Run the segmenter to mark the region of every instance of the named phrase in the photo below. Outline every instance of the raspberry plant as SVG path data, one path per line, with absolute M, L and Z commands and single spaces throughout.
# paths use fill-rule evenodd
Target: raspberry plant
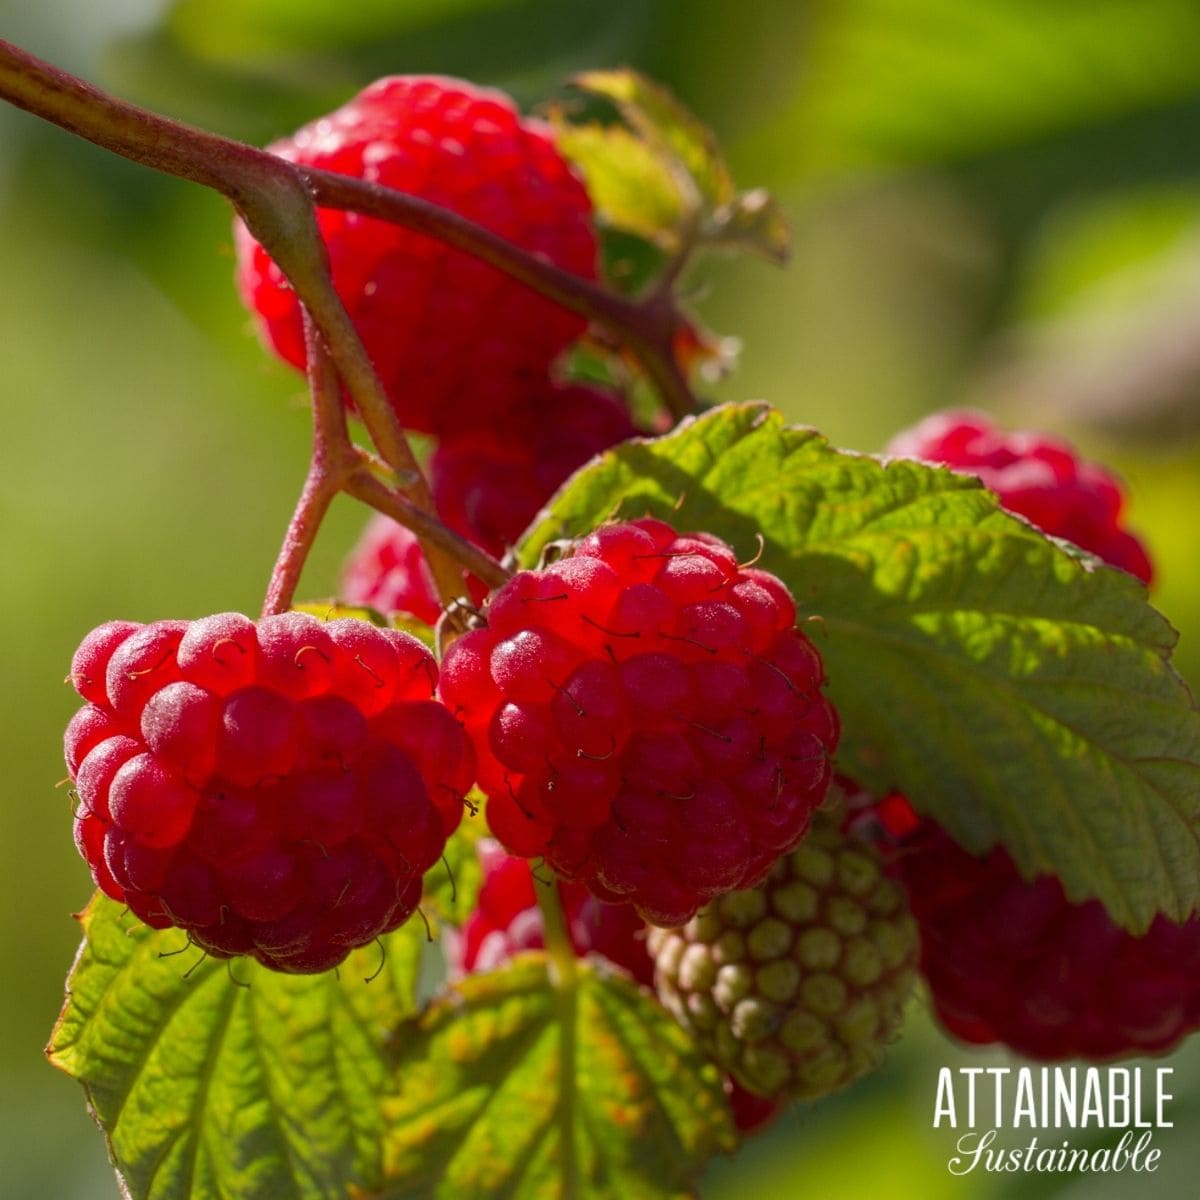
M 272 348 L 307 374 L 315 433 L 308 475 L 266 590 L 262 614 L 99 624 L 77 649 L 70 678 L 85 703 L 65 734 L 79 848 L 98 885 L 49 1056 L 84 1086 L 125 1193 L 137 1197 L 688 1195 L 704 1165 L 792 1097 L 814 1100 L 871 1069 L 901 1021 L 916 952 L 950 1032 L 978 1035 L 951 1015 L 936 966 L 939 868 L 1001 863 L 1006 881 L 1089 916 L 1060 935 L 1101 980 L 1120 963 L 1155 963 L 1189 945 L 1200 891 L 1200 719 L 1170 660 L 1174 631 L 1147 601 L 1148 558 L 1123 524 L 1118 485 L 1062 445 L 959 423 L 880 458 L 841 450 L 762 403 L 707 406 L 694 390 L 723 347 L 680 304 L 679 279 L 706 247 L 786 259 L 787 224 L 769 196 L 737 190 L 713 137 L 667 93 L 631 72 L 587 72 L 544 124 L 520 116 L 505 98 L 456 81 L 390 76 L 268 153 L 164 120 L 0 42 L 0 96 L 120 154 L 219 191 L 235 208 L 239 287 Z M 330 502 L 342 492 L 376 511 L 342 597 L 371 608 L 294 603 L 302 571 Z M 834 766 L 875 796 L 902 793 L 945 851 L 927 868 L 903 841 L 888 879 L 861 820 L 824 800 Z M 1160 1050 L 1200 1024 L 1193 974 L 1161 969 L 1134 998 L 1153 1031 L 1131 1044 Z M 476 845 L 485 824 L 519 861 L 517 884 L 485 879 Z M 954 913 L 961 936 L 984 938 L 1008 902 L 994 891 Z M 1131 1048 L 1099 1011 L 1082 1052 L 1104 1058 Z M 1021 962 L 985 993 L 1028 990 Z M 426 474 L 409 432 L 437 434 Z M 1064 1047 L 987 1030 L 1048 1058 Z M 632 279 L 614 260 L 633 241 L 643 268 Z M 642 944 L 657 950 L 656 992 L 648 988 Z

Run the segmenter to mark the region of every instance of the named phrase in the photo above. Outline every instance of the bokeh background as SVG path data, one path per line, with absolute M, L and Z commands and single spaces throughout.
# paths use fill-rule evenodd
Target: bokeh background
M 743 340 L 742 367 L 713 390 L 723 398 L 764 397 L 848 447 L 878 450 L 893 432 L 938 406 L 968 402 L 1069 436 L 1125 474 L 1134 525 L 1147 535 L 1160 567 L 1156 601 L 1181 631 L 1179 667 L 1200 683 L 1200 6 L 1189 0 L 768 0 L 736 5 L 716 0 L 366 0 L 350 5 L 290 0 L 0 0 L 0 34 L 141 103 L 256 143 L 284 134 L 384 72 L 438 71 L 500 85 L 532 105 L 581 68 L 630 63 L 666 82 L 720 134 L 742 186 L 768 185 L 785 201 L 796 226 L 796 259 L 782 272 L 754 262 L 703 261 L 687 280 L 709 325 Z M 85 902 L 90 884 L 72 847 L 59 737 L 75 702 L 62 680 L 77 639 L 100 620 L 256 609 L 306 462 L 308 433 L 299 379 L 261 353 L 233 296 L 228 211 L 217 197 L 116 160 L 20 113 L 0 108 L 0 745 L 5 785 L 0 810 L 0 1196 L 108 1200 L 118 1192 L 78 1088 L 41 1059 L 78 935 L 69 914 Z M 1012 1061 L 951 1046 L 917 1013 L 883 1073 L 822 1106 L 798 1110 L 705 1179 L 706 1197 L 1193 1197 L 1200 1160 L 1200 1044 L 1174 1055 L 1174 1128 L 1155 1135 L 1164 1157 L 1155 1177 L 951 1177 L 952 1133 L 930 1129 L 937 1067 Z M 325 528 L 302 590 L 328 595 L 362 516 L 344 503 Z

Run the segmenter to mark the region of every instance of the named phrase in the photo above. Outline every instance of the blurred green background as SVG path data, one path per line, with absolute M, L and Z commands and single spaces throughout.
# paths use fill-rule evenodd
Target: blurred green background
M 1192 0 L 764 0 L 749 6 L 698 0 L 376 0 L 345 6 L 303 0 L 0 0 L 0 33 L 139 102 L 256 143 L 281 135 L 384 72 L 441 71 L 500 85 L 532 105 L 578 68 L 630 63 L 665 81 L 720 134 L 742 186 L 767 185 L 783 198 L 796 224 L 796 261 L 786 270 L 706 259 L 688 279 L 706 321 L 743 341 L 742 368 L 715 389 L 722 398 L 764 397 L 846 446 L 872 451 L 927 410 L 962 401 L 1065 434 L 1120 468 L 1130 486 L 1132 523 L 1147 535 L 1159 565 L 1158 603 L 1181 631 L 1180 669 L 1200 682 L 1200 9 Z M 17 112 L 0 108 L 0 597 L 7 615 L 0 736 L 8 783 L 0 848 L 5 985 L 0 993 L 0 1196 L 109 1199 L 118 1193 L 79 1090 L 41 1060 L 77 936 L 68 914 L 86 900 L 90 884 L 71 845 L 59 737 L 75 701 L 61 681 L 79 636 L 102 620 L 256 609 L 306 462 L 308 436 L 299 380 L 261 353 L 233 296 L 228 212 L 217 197 L 128 165 Z M 952 1134 L 930 1129 L 938 1066 L 1009 1061 L 953 1047 L 917 1015 L 884 1072 L 838 1099 L 788 1114 L 773 1131 L 709 1173 L 706 1197 L 1193 1197 L 1200 1152 L 1200 1045 L 1175 1055 L 1175 1128 L 1156 1135 L 1163 1162 L 1156 1176 L 951 1178 Z M 309 568 L 303 591 L 327 595 L 362 517 L 347 504 L 335 509 Z

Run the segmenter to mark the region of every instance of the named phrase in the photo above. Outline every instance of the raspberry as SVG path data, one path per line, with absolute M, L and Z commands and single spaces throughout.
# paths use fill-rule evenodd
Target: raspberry
M 442 441 L 430 462 L 431 485 L 439 511 L 449 525 L 495 555 L 512 545 L 560 484 L 593 456 L 638 433 L 623 402 L 613 394 L 588 386 L 547 384 L 542 390 L 527 393 L 497 422 L 473 432 L 459 433 Z
M 457 971 L 467 972 L 491 970 L 520 951 L 544 947 L 542 922 L 529 861 L 506 854 L 497 842 L 484 838 L 476 848 L 485 874 L 478 903 L 452 947 L 452 967 Z M 639 983 L 650 985 L 654 967 L 645 946 L 644 925 L 630 905 L 601 903 L 579 883 L 557 881 L 572 942 L 577 955 L 596 954 L 624 969 Z
M 71 679 L 88 702 L 68 724 L 64 753 L 79 800 L 75 841 L 99 888 L 155 928 L 178 926 L 198 946 L 218 957 L 247 953 L 273 969 L 303 973 L 322 971 L 409 917 L 420 899 L 422 875 L 441 855 L 475 775 L 472 749 L 459 724 L 433 697 L 438 675 L 432 656 L 414 637 L 354 620 L 320 621 L 299 612 L 253 620 L 228 612 L 192 622 L 110 623 L 87 635 L 76 654 Z
M 1082 459 L 1069 444 L 1034 432 L 1001 433 L 982 413 L 952 410 L 934 414 L 913 428 L 897 435 L 887 448 L 889 454 L 947 466 L 974 474 L 997 495 L 1004 507 L 1026 518 L 1047 533 L 1070 541 L 1149 584 L 1154 570 L 1142 542 L 1120 524 L 1125 497 L 1118 480 L 1102 466 Z
M 894 838 L 894 872 L 905 886 L 921 935 L 921 970 L 928 981 L 936 1013 L 948 1032 L 974 1045 L 1000 1042 L 1031 1058 L 1049 1061 L 1075 1057 L 1098 1060 L 1165 1052 L 1200 1025 L 1200 917 L 1178 925 L 1158 915 L 1144 936 L 1136 937 L 1114 925 L 1098 900 L 1070 904 L 1057 877 L 1043 876 L 1026 882 L 1003 847 L 979 858 L 960 848 L 934 821 L 918 818 L 904 798 L 892 793 L 875 811 Z
M 680 535 L 664 523 L 650 519 L 602 527 L 572 546 L 564 558 L 543 570 L 521 572 L 491 596 L 485 614 L 488 624 L 453 643 L 443 662 L 442 697 L 466 725 L 476 748 L 491 831 L 512 854 L 541 857 L 564 878 L 583 881 L 600 900 L 630 902 L 654 924 L 681 924 L 712 896 L 761 881 L 779 856 L 797 844 L 827 787 L 838 728 L 836 713 L 819 691 L 824 681 L 820 656 L 795 626 L 795 607 L 781 582 L 762 572 L 739 567 L 730 546 L 706 534 Z
M 648 941 L 656 963 L 655 985 L 662 1003 L 734 1079 L 750 1092 L 764 1097 L 817 1098 L 845 1086 L 877 1066 L 883 1049 L 897 1028 L 915 980 L 918 935 L 901 888 L 885 875 L 881 860 L 866 841 L 842 832 L 837 819 L 822 811 L 801 846 L 776 864 L 764 885 L 721 897 L 678 930 L 652 929 Z
M 342 211 L 321 209 L 317 221 L 329 252 L 334 281 L 401 420 L 411 428 L 439 433 L 488 421 L 510 395 L 515 380 L 543 378 L 552 359 L 584 330 L 585 321 L 480 260 L 432 238 L 377 219 Z M 340 108 L 269 148 L 291 162 L 344 174 L 413 194 L 483 225 L 513 243 L 578 276 L 594 279 L 596 247 L 587 192 L 554 146 L 548 126 L 522 117 L 504 94 L 444 77 L 394 76 L 376 81 Z M 264 341 L 284 360 L 302 369 L 305 355 L 299 306 L 281 272 L 240 221 L 235 223 L 238 293 L 256 316 Z
M 385 516 L 376 514 L 368 522 L 343 571 L 340 598 L 348 603 L 370 606 L 386 614 L 398 613 L 409 614 L 429 625 L 435 625 L 441 612 L 433 578 L 416 537 L 410 530 Z

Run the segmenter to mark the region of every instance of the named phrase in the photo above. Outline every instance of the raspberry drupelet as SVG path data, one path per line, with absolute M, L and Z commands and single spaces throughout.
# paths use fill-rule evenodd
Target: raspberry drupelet
M 406 921 L 420 900 L 423 873 L 437 861 L 461 816 L 464 796 L 474 780 L 474 758 L 463 729 L 434 697 L 438 669 L 427 649 L 410 636 L 349 618 L 325 622 L 296 611 L 257 621 L 229 612 L 192 621 L 110 622 L 89 633 L 74 655 L 70 680 L 85 701 L 65 732 L 65 755 L 79 803 L 75 824 L 76 843 L 100 889 L 155 929 L 176 926 L 214 957 L 248 954 L 276 970 L 307 973 L 333 968 L 349 951 Z
M 839 727 L 835 711 L 821 693 L 824 679 L 820 655 L 796 626 L 796 606 L 781 581 L 764 572 L 740 566 L 730 546 L 706 534 L 680 534 L 664 522 L 649 518 L 599 527 L 546 569 L 521 572 L 491 596 L 485 610 L 486 625 L 451 644 L 443 663 L 441 694 L 473 738 L 491 831 L 513 855 L 543 858 L 563 878 L 582 881 L 601 900 L 631 903 L 653 924 L 681 924 L 712 896 L 760 882 L 780 855 L 797 845 L 828 786 Z

